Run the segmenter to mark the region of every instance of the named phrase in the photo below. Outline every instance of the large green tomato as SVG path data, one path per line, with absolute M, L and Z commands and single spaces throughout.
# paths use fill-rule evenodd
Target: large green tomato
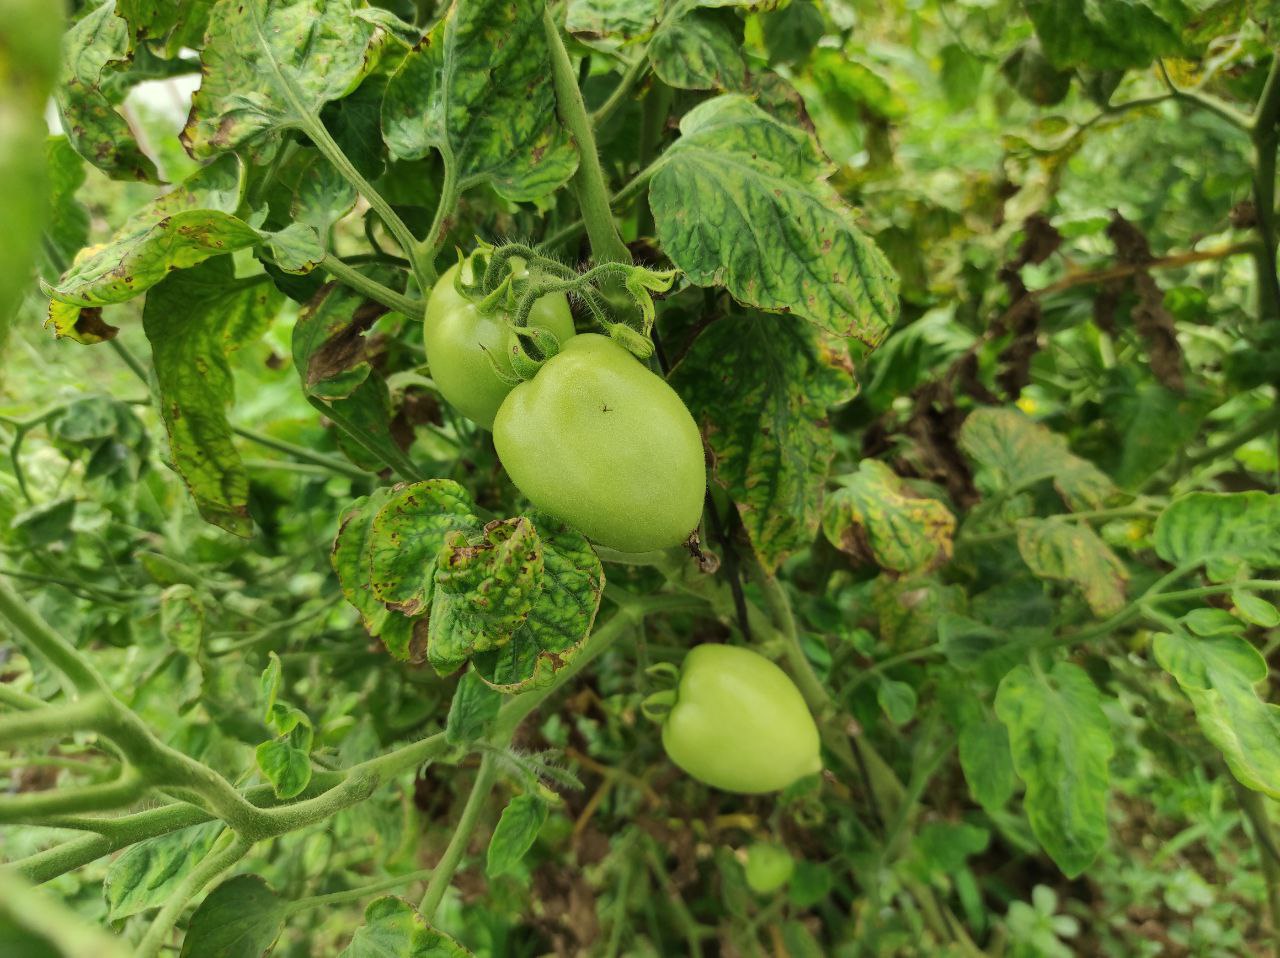
M 516 387 L 501 406 L 494 425 L 494 444 L 512 481 L 536 507 L 565 522 L 604 546 L 632 554 L 680 545 L 699 523 L 705 494 L 705 463 L 700 433 L 687 408 L 668 384 L 612 339 L 595 333 L 575 336 L 529 380 Z
M 426 306 L 424 328 L 426 355 L 432 377 L 443 397 L 465 416 L 486 429 L 492 429 L 496 412 L 512 388 L 495 374 L 486 355 L 486 349 L 503 371 L 514 377 L 507 349 L 509 327 L 506 314 L 500 311 L 487 314 L 480 312 L 477 302 L 457 292 L 454 283 L 460 265 L 456 264 L 443 274 L 433 287 Z M 574 322 L 564 293 L 550 293 L 535 301 L 528 324 L 550 331 L 563 343 L 574 335 Z M 471 281 L 469 264 L 463 279 Z M 518 279 L 525 274 L 518 267 L 514 272 Z
M 662 741 L 669 758 L 689 775 L 713 787 L 730 792 L 754 794 L 781 790 L 800 778 L 821 771 L 818 729 L 799 691 L 787 675 L 768 659 L 747 649 L 719 644 L 702 644 L 689 651 L 682 666 L 675 702 L 663 723 Z

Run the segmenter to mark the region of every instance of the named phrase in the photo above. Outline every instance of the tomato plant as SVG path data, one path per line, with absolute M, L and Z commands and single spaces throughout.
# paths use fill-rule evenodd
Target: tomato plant
M 1276 183 L 1280 122 L 1280 20 L 1274 3 L 1237 0 L 913 0 L 912 4 L 835 0 L 0 0 L 0 915 L 0 955 L 554 955 L 1261 956 L 1280 934 L 1280 722 L 1271 670 L 1280 651 L 1280 323 Z

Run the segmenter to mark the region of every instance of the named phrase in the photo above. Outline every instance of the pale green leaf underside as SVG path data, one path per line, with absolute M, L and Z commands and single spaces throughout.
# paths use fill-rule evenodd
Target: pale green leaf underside
M 1114 750 L 1110 726 L 1101 706 L 1101 696 L 1089 675 L 1073 664 L 1060 661 L 1048 675 L 1038 674 L 1025 665 L 1012 669 L 1000 683 L 995 702 L 996 713 L 1008 729 L 1015 770 L 1026 785 L 1024 804 L 1032 829 L 1040 843 L 1069 878 L 1081 874 L 1097 855 L 1107 839 L 1106 805 L 1109 786 L 1108 762 Z

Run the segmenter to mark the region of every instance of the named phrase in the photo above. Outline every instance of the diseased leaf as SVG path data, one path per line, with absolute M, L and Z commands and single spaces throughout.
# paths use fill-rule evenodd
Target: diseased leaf
M 444 17 L 405 59 L 388 84 L 382 110 L 383 136 L 392 155 L 400 159 L 420 159 L 434 149 L 448 154 L 460 188 L 489 181 L 498 192 L 512 200 L 532 200 L 552 192 L 576 172 L 578 157 L 576 148 L 558 121 L 549 52 L 542 17 L 544 4 L 535 0 L 475 0 L 451 5 Z
M 220 258 L 173 275 L 149 292 L 143 313 L 143 327 L 149 342 L 172 459 L 205 520 L 237 535 L 248 536 L 253 529 L 248 510 L 249 477 L 235 447 L 226 410 L 235 392 L 228 355 L 255 337 L 280 308 L 283 297 L 261 278 L 237 280 L 230 259 Z
M 688 405 L 714 455 L 710 477 L 731 493 L 754 549 L 768 569 L 773 570 L 786 555 L 810 544 L 819 525 L 823 489 L 834 450 L 826 409 L 850 400 L 857 391 L 846 353 L 821 339 L 812 328 L 789 317 L 754 313 L 719 319 L 703 331 L 671 374 L 671 383 Z M 754 370 L 751 376 L 740 375 L 745 369 Z
M 109 0 L 87 14 L 65 33 L 62 46 L 63 65 L 61 81 L 55 89 L 55 99 L 64 130 L 75 151 L 110 177 L 156 183 L 162 182 L 154 164 L 141 150 L 128 123 L 107 93 L 107 83 L 116 68 L 127 65 L 132 56 L 128 25 L 116 15 L 116 4 Z
M 435 561 L 435 587 L 429 620 L 428 659 L 440 674 L 449 674 L 474 654 L 504 646 L 527 618 L 543 587 L 544 557 L 542 543 L 531 521 L 521 518 L 490 521 L 478 535 L 469 536 L 459 529 L 449 532 Z
M 1125 590 L 1128 574 L 1124 565 L 1087 523 L 1050 519 L 1029 518 L 1020 520 L 1016 524 L 1018 549 L 1031 571 L 1040 578 L 1070 582 L 1080 590 L 1092 611 L 1099 616 L 1106 616 L 1118 611 L 1125 603 Z
M 421 661 L 425 656 L 426 634 L 424 619 L 412 619 L 390 609 L 375 597 L 371 583 L 371 569 L 373 541 L 371 534 L 373 516 L 396 494 L 392 487 L 380 487 L 369 496 L 358 499 L 343 512 L 331 554 L 331 563 L 338 577 L 344 597 L 359 612 L 362 622 L 371 636 L 380 637 L 393 657 L 400 660 Z
M 857 473 L 837 478 L 841 488 L 828 495 L 824 509 L 823 530 L 833 545 L 859 558 L 870 558 L 883 569 L 905 574 L 928 570 L 950 558 L 956 519 L 941 501 L 911 496 L 909 489 L 887 465 L 874 460 L 863 460 Z
M 734 17 L 721 12 L 695 9 L 680 16 L 667 16 L 654 34 L 647 49 L 655 74 L 665 83 L 679 89 L 730 91 L 745 91 L 748 75 L 742 52 L 741 28 Z
M 202 84 L 193 97 L 190 115 L 181 138 L 192 157 L 207 157 L 253 144 L 263 151 L 274 149 L 282 130 L 301 126 L 308 117 L 317 117 L 325 103 L 345 96 L 376 64 L 380 47 L 390 39 L 385 30 L 357 14 L 352 0 L 301 0 L 285 3 L 274 0 L 221 0 L 209 16 L 209 31 L 201 54 Z
M 1107 838 L 1106 806 L 1109 786 L 1108 764 L 1114 748 L 1109 722 L 1101 707 L 1101 696 L 1087 673 L 1074 664 L 1059 662 L 1047 676 L 1024 666 L 1015 667 L 1001 681 L 995 701 L 995 712 L 1008 729 L 1014 767 L 1026 786 L 1024 803 L 1034 834 L 1065 875 L 1072 878 L 1082 873 L 1096 857 Z
M 661 0 L 569 0 L 566 6 L 565 29 L 570 33 L 586 38 L 621 37 L 628 38 L 647 33 L 657 25 L 662 9 Z
M 980 468 L 977 477 L 979 488 L 987 495 L 999 492 L 1005 494 L 1024 489 L 1039 482 L 1050 480 L 1072 511 L 1099 508 L 1115 493 L 1112 481 L 1090 462 L 1070 452 L 1064 439 L 1013 408 L 982 407 L 974 411 L 966 418 L 960 432 L 960 447 Z
M 898 315 L 897 279 L 885 256 L 855 223 L 853 212 L 825 181 L 832 169 L 807 133 L 779 122 L 740 94 L 727 94 L 700 104 L 681 118 L 681 138 L 667 150 L 650 186 L 650 200 L 662 248 L 696 285 L 724 285 L 739 302 L 771 311 L 793 312 L 837 336 L 853 336 L 874 347 L 883 339 Z
M 1153 532 L 1154 546 L 1159 557 L 1172 564 L 1205 563 L 1207 577 L 1216 582 L 1226 582 L 1251 570 L 1280 566 L 1280 495 L 1252 491 L 1239 493 L 1192 493 L 1173 502 L 1157 519 Z
M 121 303 L 141 294 L 174 271 L 190 268 L 215 256 L 259 244 L 259 232 L 229 213 L 237 207 L 239 190 L 239 168 L 233 156 L 199 170 L 183 184 L 149 204 L 118 229 L 106 243 L 82 249 L 72 265 L 48 291 L 52 299 L 48 321 L 57 335 L 70 337 L 84 343 L 110 338 L 85 334 L 77 325 L 84 319 L 80 309 Z

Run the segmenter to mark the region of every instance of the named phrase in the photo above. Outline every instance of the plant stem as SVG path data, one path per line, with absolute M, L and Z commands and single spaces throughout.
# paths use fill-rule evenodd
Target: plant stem
M 1280 934 L 1280 852 L 1265 803 L 1259 794 L 1239 783 L 1233 776 L 1229 775 L 1229 779 L 1236 793 L 1241 809 L 1250 823 L 1257 848 L 1267 889 L 1267 896 L 1273 935 Z
M 236 837 L 225 847 L 208 855 L 180 881 L 154 920 L 136 949 L 137 958 L 155 958 L 163 948 L 175 924 L 192 899 L 198 895 L 222 874 L 242 859 L 252 847 L 252 842 Z
M 401 875 L 394 876 L 345 891 L 299 899 L 289 903 L 284 911 L 286 920 L 296 914 L 306 910 L 358 902 L 372 895 L 426 879 L 433 873 L 433 869 L 425 869 Z
M 449 885 L 461 859 L 479 822 L 479 817 L 496 782 L 495 760 L 492 752 L 486 752 L 483 756 L 474 782 L 454 831 L 443 855 L 432 874 L 418 909 L 420 913 L 430 924 L 434 919 L 435 913 Z
M 434 261 L 447 232 L 445 223 L 457 206 L 461 191 L 456 174 L 452 150 L 446 146 L 441 152 L 444 171 L 439 199 L 427 237 L 415 246 L 412 256 L 420 271 L 420 283 L 425 295 L 437 278 Z
M 608 192 L 596 147 L 594 135 L 572 64 L 551 11 L 548 6 L 543 13 L 544 28 L 550 49 L 554 82 L 560 118 L 577 143 L 580 155 L 579 168 L 572 179 L 596 261 L 631 263 L 630 253 L 619 234 L 611 212 Z
M 306 112 L 300 103 L 294 103 L 300 114 L 305 117 L 301 127 L 320 151 L 334 166 L 343 178 L 349 182 L 379 216 L 400 246 L 405 256 L 413 262 L 415 274 L 419 276 L 419 286 L 428 287 L 419 271 L 419 266 L 415 256 L 417 242 L 404 222 L 377 190 L 362 176 L 329 133 L 319 118 Z M 284 83 L 284 87 L 290 96 L 293 92 L 291 83 Z
M 319 265 L 341 283 L 396 312 L 413 319 L 421 318 L 425 307 L 423 302 L 400 293 L 370 278 L 332 254 L 327 254 Z
M 647 45 L 639 50 L 608 98 L 591 116 L 591 123 L 597 127 L 604 123 L 622 103 L 636 83 L 643 75 L 648 63 Z
M 1254 200 L 1257 229 L 1262 247 L 1257 253 L 1258 308 L 1260 318 L 1280 321 L 1280 280 L 1277 276 L 1276 264 L 1275 193 L 1277 135 L 1277 121 L 1280 116 L 1280 52 L 1275 50 L 1269 72 L 1249 126 L 1254 153 Z
M 328 471 L 354 480 L 369 481 L 375 477 L 352 463 L 314 451 L 305 447 L 281 440 L 248 428 L 236 426 L 232 429 L 236 434 L 257 444 L 281 453 L 296 461 L 321 467 Z

